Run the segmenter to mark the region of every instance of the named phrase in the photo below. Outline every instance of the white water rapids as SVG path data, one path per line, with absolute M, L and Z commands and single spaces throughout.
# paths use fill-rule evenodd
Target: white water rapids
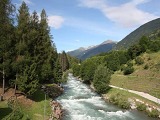
M 124 110 L 120 109 L 113 105 L 105 102 L 99 95 L 94 92 L 86 85 L 77 80 L 77 79 L 70 74 L 69 73 L 68 82 L 62 86 L 64 86 L 64 94 L 63 94 L 57 98 L 57 101 L 62 105 L 64 110 L 65 110 L 63 120 L 153 120 L 144 114 L 137 111 L 129 110 Z

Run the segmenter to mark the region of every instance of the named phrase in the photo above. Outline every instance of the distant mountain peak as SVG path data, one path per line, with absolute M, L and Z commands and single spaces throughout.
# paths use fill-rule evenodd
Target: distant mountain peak
M 101 46 L 103 44 L 116 43 L 115 41 L 111 40 L 107 40 L 102 43 L 101 42 Z
M 73 51 L 67 53 L 70 54 L 72 56 L 74 56 L 78 58 L 83 60 L 92 56 L 102 53 L 110 51 L 116 43 L 117 42 L 115 42 L 111 40 L 107 40 L 102 43 L 98 45 L 94 45 L 87 47 L 80 47 L 80 48 Z

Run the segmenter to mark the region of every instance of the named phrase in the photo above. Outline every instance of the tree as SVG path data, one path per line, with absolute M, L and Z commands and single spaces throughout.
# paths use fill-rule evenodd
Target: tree
M 134 58 L 142 53 L 141 46 L 138 44 L 131 46 L 128 50 L 128 55 L 129 55 L 131 59 L 135 59 Z
M 90 83 L 90 81 L 93 81 L 93 77 L 95 76 L 93 76 L 95 72 L 97 65 L 93 60 L 94 59 L 89 58 L 91 59 L 86 59 L 81 65 L 81 67 L 80 74 L 81 78 L 85 81 L 83 82 Z
M 150 43 L 149 39 L 145 36 L 142 36 L 140 39 L 138 44 L 140 45 L 142 53 L 143 52 L 145 52 L 148 48 Z
M 118 57 L 119 57 L 118 53 L 115 51 L 112 52 L 108 55 L 107 56 L 105 60 L 106 60 L 107 66 L 110 70 L 115 71 L 119 69 L 120 67 L 120 61 Z
M 69 70 L 69 62 L 66 54 L 64 50 L 61 55 L 60 53 L 60 63 L 62 67 L 62 71 L 65 72 L 68 68 Z
M 97 92 L 103 94 L 101 93 L 105 93 L 109 88 L 109 85 L 111 76 L 111 72 L 110 71 L 107 67 L 103 65 L 99 65 L 96 70 L 94 75 L 93 84 Z
M 45 10 L 43 9 L 41 13 L 41 18 L 39 26 L 39 31 L 36 47 L 37 51 L 36 55 L 37 53 L 37 60 L 39 72 L 38 72 L 40 76 L 39 78 L 41 83 L 42 83 L 46 82 L 54 77 L 53 74 L 54 76 L 54 71 L 55 63 L 57 56 L 57 52 L 54 44 L 52 40 L 51 42 L 51 38 L 52 38 L 50 34 L 50 30 L 47 22 L 47 16 Z M 46 73 L 45 75 L 43 71 L 46 71 Z
M 54 82 L 56 83 L 60 83 L 61 82 L 63 73 L 62 68 L 59 62 L 59 59 L 57 59 L 55 64 L 54 75 Z
M 13 55 L 14 37 L 14 33 L 13 18 L 13 14 L 15 10 L 14 6 L 12 5 L 10 0 L 1 0 L 0 3 L 0 34 L 0 77 L 2 74 L 3 84 L 3 93 L 1 94 L 4 94 L 5 90 L 5 83 L 10 77 L 12 73 L 11 68 L 11 64 L 13 60 Z M 8 79 L 5 78 L 8 77 Z
M 81 65 L 75 63 L 75 64 L 72 65 L 73 75 L 75 76 L 79 76 L 80 72 L 80 69 Z

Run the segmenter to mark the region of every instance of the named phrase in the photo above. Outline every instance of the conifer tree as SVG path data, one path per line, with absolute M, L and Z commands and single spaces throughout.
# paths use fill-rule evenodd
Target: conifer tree
M 37 65 L 35 61 L 34 46 L 35 46 L 34 44 L 36 40 L 36 35 L 38 35 L 34 33 L 36 32 L 35 26 L 38 25 L 38 19 L 35 11 L 31 17 L 30 18 L 29 10 L 24 1 L 21 6 L 20 6 L 18 18 L 18 24 L 16 34 L 17 38 L 17 42 L 16 46 L 17 52 L 16 67 L 17 65 L 16 74 L 16 78 L 17 76 L 15 83 L 17 83 L 18 87 L 18 89 L 27 94 L 28 95 L 32 95 L 36 90 L 38 86 L 38 82 Z
M 13 38 L 14 40 L 14 31 L 12 15 L 13 15 L 15 9 L 13 5 L 12 5 L 10 0 L 1 0 L 0 3 L 0 77 L 2 77 L 3 81 L 3 93 L 1 94 L 4 94 L 5 90 L 5 82 L 9 82 L 5 80 L 7 80 L 11 78 L 10 77 L 12 74 L 11 67 L 12 69 L 11 64 L 13 60 L 12 58 L 13 54 L 13 49 L 14 43 Z M 7 79 L 6 78 L 7 76 Z
M 60 64 L 60 62 L 59 57 L 56 61 L 55 65 L 54 74 L 54 82 L 56 83 L 60 83 L 61 82 L 63 73 L 62 68 Z
M 53 78 L 54 72 L 53 68 L 54 69 L 53 65 L 54 67 L 54 62 L 56 58 L 56 49 L 52 44 L 51 38 L 50 31 L 47 20 L 47 16 L 45 10 L 43 9 L 41 13 L 40 27 L 39 30 L 39 38 L 37 44 L 38 54 L 40 62 L 39 60 L 38 64 L 40 70 L 41 68 L 41 71 L 39 71 L 40 76 L 40 80 L 41 82 L 45 82 L 45 80 L 51 80 L 49 79 Z
M 60 56 L 60 61 L 62 68 L 62 70 L 63 72 L 67 70 L 68 68 L 69 70 L 69 62 L 66 54 L 64 50 Z

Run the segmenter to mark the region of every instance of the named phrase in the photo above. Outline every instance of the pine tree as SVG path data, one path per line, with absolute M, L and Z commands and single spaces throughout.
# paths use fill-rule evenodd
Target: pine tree
M 60 61 L 62 68 L 63 73 L 64 72 L 68 69 L 69 69 L 69 62 L 66 54 L 64 50 L 60 56 Z
M 62 68 L 59 61 L 61 60 L 57 59 L 55 64 L 54 75 L 54 82 L 56 83 L 60 83 L 61 82 L 63 73 Z
M 29 10 L 24 1 L 21 6 L 20 6 L 18 18 L 18 24 L 16 34 L 17 38 L 17 42 L 16 47 L 17 51 L 16 66 L 17 66 L 16 71 L 16 79 L 15 84 L 17 84 L 19 90 L 26 93 L 27 95 L 31 95 L 37 90 L 38 84 L 39 80 L 38 82 L 37 65 L 37 64 L 35 61 L 35 42 L 37 38 L 36 38 L 38 34 L 39 33 L 35 32 L 39 30 L 35 28 L 38 26 L 38 18 L 36 12 L 33 13 L 31 17 L 30 18 Z
M 1 94 L 4 94 L 5 90 L 5 82 L 9 82 L 5 80 L 9 80 L 12 74 L 11 68 L 12 68 L 11 64 L 13 60 L 12 58 L 13 54 L 13 49 L 14 43 L 13 38 L 14 40 L 14 35 L 13 18 L 12 19 L 13 15 L 15 9 L 13 5 L 12 5 L 10 0 L 1 0 L 0 3 L 0 78 L 2 75 L 3 83 L 3 93 Z
M 38 60 L 41 60 L 38 63 L 39 69 L 42 71 L 39 71 L 40 79 L 40 80 L 42 83 L 50 80 L 54 77 L 54 69 L 53 71 L 54 67 L 53 67 L 55 63 L 56 62 L 54 62 L 56 58 L 56 49 L 54 45 L 54 43 L 52 47 L 51 34 L 50 36 L 50 31 L 47 21 L 47 16 L 45 10 L 43 9 L 41 13 L 40 27 L 39 30 L 39 36 L 37 44 L 38 54 Z

